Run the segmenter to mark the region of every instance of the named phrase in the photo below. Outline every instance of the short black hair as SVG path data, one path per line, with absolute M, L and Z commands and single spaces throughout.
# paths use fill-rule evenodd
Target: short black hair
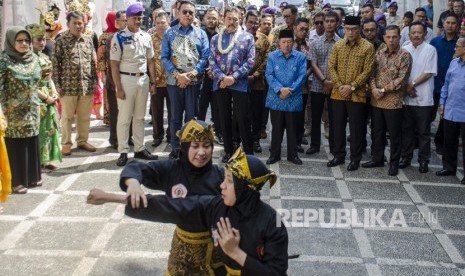
M 336 10 L 340 11 L 342 16 L 343 16 L 347 15 L 345 14 L 345 10 L 341 7 L 337 7 L 332 10 Z
M 225 15 L 229 12 L 234 12 L 240 14 L 240 10 L 236 7 L 229 7 L 225 9 L 223 15 L 223 16 L 227 16 Z
M 336 19 L 336 22 L 338 22 L 342 19 L 340 19 L 338 14 L 333 10 L 332 10 L 328 12 L 324 15 L 325 20 L 327 17 L 331 17 Z M 343 17 L 344 16 L 344 12 L 342 12 Z M 342 7 L 341 9 L 343 10 Z
M 265 18 L 269 18 L 267 17 L 272 18 L 272 15 L 270 14 L 262 14 L 260 18 L 262 19 Z
M 311 23 L 308 21 L 310 20 L 304 17 L 298 17 L 295 22 L 294 25 L 296 26 L 303 22 L 303 23 L 307 23 L 307 24 Z
M 282 11 L 289 9 L 290 9 L 292 14 L 295 15 L 298 13 L 298 10 L 296 6 L 294 5 L 289 5 L 284 7 L 283 7 Z
M 458 24 L 459 22 L 459 17 L 454 13 L 449 13 L 444 17 L 444 21 L 449 17 L 454 17 L 456 20 Z
M 248 10 L 245 10 L 247 9 L 241 6 L 236 6 L 237 9 L 241 12 L 247 13 L 245 12 Z
M 399 36 L 401 32 L 401 31 L 399 27 L 400 26 L 394 25 L 388 25 L 385 29 L 385 34 L 388 31 L 392 30 L 396 30 Z
M 408 12 L 405 12 L 403 17 L 405 18 L 409 18 L 409 19 L 413 20 L 414 14 L 410 11 L 406 11 Z
M 362 28 L 365 24 L 371 23 L 375 23 L 377 25 L 376 21 L 373 19 L 369 18 L 365 20 L 364 20 L 362 24 Z
M 180 0 L 179 10 L 182 6 L 183 5 L 189 5 L 194 7 L 195 9 L 195 4 L 193 2 L 185 0 L 181 1 Z
M 255 10 L 251 10 L 247 12 L 245 18 L 246 23 L 248 19 L 248 17 L 252 16 L 255 17 L 257 17 L 258 19 L 259 15 L 258 12 Z
M 69 12 L 66 17 L 67 23 L 69 23 L 71 19 L 72 18 L 76 18 L 74 19 L 80 18 L 84 19 L 84 14 L 79 11 L 71 11 L 73 12 Z
M 416 21 L 418 22 L 412 22 L 409 26 L 409 31 L 410 31 L 412 27 L 417 25 L 422 26 L 423 29 L 426 35 L 427 31 L 427 27 L 426 24 Z
M 423 7 L 419 7 L 415 9 L 415 14 L 417 14 L 419 12 L 424 12 L 426 15 L 426 11 Z
M 361 7 L 362 9 L 366 7 L 369 7 L 373 10 L 375 10 L 374 6 L 372 5 L 374 4 L 367 3 L 369 4 L 365 4 Z
M 116 19 L 118 19 L 122 17 L 122 16 L 126 14 L 126 11 L 125 10 L 121 10 L 117 12 L 115 16 Z
M 325 13 L 321 12 L 316 13 L 313 17 L 313 19 L 317 18 L 318 17 L 325 17 Z

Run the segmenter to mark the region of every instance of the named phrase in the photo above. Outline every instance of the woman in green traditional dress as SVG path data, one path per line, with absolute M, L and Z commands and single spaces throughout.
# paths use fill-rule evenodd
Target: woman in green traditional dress
M 42 170 L 56 170 L 57 166 L 53 165 L 51 161 L 62 161 L 62 157 L 60 148 L 59 133 L 58 114 L 57 103 L 58 95 L 53 82 L 51 79 L 52 63 L 47 55 L 43 54 L 42 51 L 45 47 L 46 42 L 45 35 L 45 29 L 37 24 L 31 24 L 25 27 L 32 35 L 32 44 L 34 53 L 38 56 L 40 65 L 42 70 L 42 78 L 39 85 L 39 92 L 41 115 L 39 135 L 40 155 L 40 161 Z
M 42 185 L 40 165 L 39 142 L 39 132 L 40 114 L 38 92 L 38 85 L 41 78 L 41 69 L 38 58 L 31 49 L 31 44 L 32 36 L 24 27 L 15 26 L 7 29 L 4 50 L 0 55 L 0 105 L 2 106 L 8 125 L 5 131 L 5 142 L 9 157 L 12 179 L 12 189 L 13 193 L 23 194 L 27 192 L 27 187 L 34 187 Z

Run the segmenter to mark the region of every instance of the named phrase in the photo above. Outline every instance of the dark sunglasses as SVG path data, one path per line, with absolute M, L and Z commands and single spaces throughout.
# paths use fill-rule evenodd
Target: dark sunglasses
M 20 44 L 27 43 L 25 44 L 30 44 L 31 40 L 29 39 L 19 39 L 15 41 Z
M 194 12 L 195 11 L 183 10 L 182 13 L 183 15 L 187 15 L 188 14 L 192 16 L 193 16 Z
M 323 23 L 323 21 L 316 21 L 315 20 L 314 25 L 322 25 Z

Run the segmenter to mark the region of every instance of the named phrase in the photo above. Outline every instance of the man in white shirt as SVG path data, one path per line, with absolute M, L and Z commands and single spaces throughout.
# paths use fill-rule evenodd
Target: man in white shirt
M 414 22 L 418 22 L 425 25 L 426 27 L 426 23 L 425 21 L 427 17 L 426 15 L 426 11 L 424 8 L 420 7 L 415 10 L 415 12 L 414 19 L 412 23 Z M 407 26 L 402 29 L 400 45 L 404 46 L 411 42 L 409 38 L 409 30 L 410 30 L 408 26 Z M 431 28 L 427 28 L 426 31 L 426 35 L 424 41 L 427 43 L 429 43 L 433 37 L 433 31 Z
M 428 165 L 431 154 L 430 141 L 430 134 L 432 110 L 434 102 L 433 98 L 434 82 L 433 76 L 437 76 L 437 53 L 435 48 L 429 44 L 425 42 L 426 30 L 427 26 L 418 21 L 412 23 L 409 28 L 410 32 L 409 34 L 411 43 L 403 47 L 406 50 L 411 54 L 413 61 L 407 89 L 407 95 L 404 100 L 405 104 L 402 125 L 402 150 L 401 155 L 402 159 L 399 164 L 401 169 L 408 167 L 411 163 L 415 146 L 415 132 L 418 136 L 419 150 L 418 152 L 419 172 L 424 173 L 428 172 Z

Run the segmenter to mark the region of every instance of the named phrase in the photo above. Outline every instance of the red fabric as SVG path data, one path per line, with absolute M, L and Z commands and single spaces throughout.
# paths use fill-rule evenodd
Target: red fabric
M 107 28 L 105 32 L 114 33 L 118 30 L 115 26 L 116 15 L 116 11 L 112 11 L 108 13 L 106 18 Z

